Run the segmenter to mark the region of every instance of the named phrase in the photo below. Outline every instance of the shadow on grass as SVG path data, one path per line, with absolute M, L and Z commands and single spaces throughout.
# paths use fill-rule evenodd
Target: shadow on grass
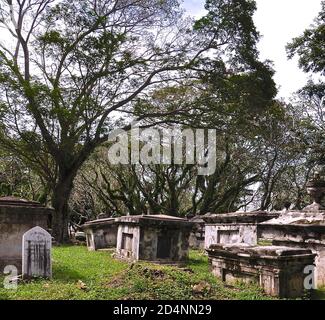
M 53 263 L 53 280 L 66 283 L 69 283 L 73 281 L 83 280 L 83 281 L 87 279 L 87 274 L 81 271 L 79 271 L 75 264 L 77 264 L 79 257 L 77 258 L 73 253 L 74 248 L 75 250 L 86 249 L 87 248 L 76 246 L 76 247 L 69 245 L 61 245 L 54 247 L 56 251 L 61 250 L 61 256 L 54 256 Z M 88 254 L 88 251 L 84 251 L 82 254 L 84 259 L 86 259 L 85 254 Z
M 55 248 L 53 259 L 53 279 L 63 282 L 68 282 L 80 280 L 85 281 L 93 281 L 97 282 L 102 278 L 110 277 L 127 267 L 122 262 L 115 260 L 111 257 L 112 250 L 88 251 L 86 247 L 74 246 L 63 246 Z
M 54 266 L 53 269 L 53 279 L 55 279 L 57 281 L 68 283 L 72 281 L 82 280 L 86 280 L 88 278 L 81 273 L 66 266 Z
M 311 300 L 325 300 L 325 288 L 323 288 L 319 290 L 313 290 L 311 294 Z

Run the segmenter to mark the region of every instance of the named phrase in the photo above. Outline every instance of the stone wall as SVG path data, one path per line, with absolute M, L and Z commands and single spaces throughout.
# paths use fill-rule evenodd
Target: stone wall
M 321 244 L 309 242 L 306 243 L 289 241 L 279 240 L 273 240 L 272 243 L 274 245 L 281 246 L 285 246 L 295 248 L 302 248 L 309 249 L 314 253 L 316 254 L 315 261 L 315 277 L 316 285 L 319 289 L 320 288 L 325 286 L 325 246 Z
M 139 253 L 140 231 L 140 227 L 135 225 L 136 226 L 128 225 L 119 225 L 117 235 L 117 240 L 116 253 L 118 258 L 136 260 L 140 259 L 139 258 Z M 132 234 L 132 240 L 131 238 L 127 244 L 128 246 L 130 241 L 130 246 L 126 248 L 126 242 L 127 242 L 126 238 L 129 234 L 130 238 Z
M 283 224 L 259 224 L 258 227 L 258 237 L 262 239 L 271 240 L 283 240 L 297 242 L 314 241 L 325 245 L 325 226 L 314 225 L 310 224 L 309 225 Z
M 109 248 L 116 247 L 117 241 L 117 231 L 118 227 L 114 219 L 100 219 L 102 220 L 97 220 L 86 223 L 82 226 L 82 228 L 86 235 L 87 244 L 88 250 L 92 251 L 96 250 Z
M 205 248 L 209 248 L 210 245 L 217 244 L 230 244 L 245 243 L 251 245 L 257 245 L 257 224 L 205 224 Z
M 119 227 L 117 238 L 117 256 L 121 258 L 150 261 L 160 263 L 169 263 L 185 261 L 188 257 L 189 237 L 189 230 L 184 232 L 179 230 L 167 229 L 147 228 L 140 231 L 139 227 L 128 226 L 124 225 Z M 123 248 L 123 234 L 130 235 L 132 234 L 132 245 L 130 250 Z
M 157 259 L 157 255 L 158 239 L 157 229 L 149 227 L 145 229 L 141 229 L 140 235 L 139 252 L 139 260 L 146 260 L 153 261 Z
M 139 259 L 162 263 L 167 263 L 180 262 L 184 261 L 188 258 L 189 236 L 189 231 L 184 231 L 177 229 L 164 228 L 160 229 L 154 228 L 147 228 L 145 229 L 141 229 L 140 243 L 139 248 Z

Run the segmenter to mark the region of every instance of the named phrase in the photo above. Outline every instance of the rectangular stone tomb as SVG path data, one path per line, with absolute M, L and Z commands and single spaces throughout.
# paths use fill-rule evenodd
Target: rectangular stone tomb
M 0 270 L 9 265 L 13 265 L 17 268 L 19 273 L 21 273 L 22 267 L 22 240 L 23 234 L 35 226 L 39 226 L 48 230 L 50 217 L 54 211 L 52 208 L 48 208 L 36 202 L 10 197 L 4 197 L 0 199 Z
M 114 218 L 107 218 L 105 219 L 100 219 L 92 221 L 86 222 L 82 227 L 82 228 L 86 235 L 87 244 L 88 250 L 92 251 L 96 250 L 109 248 L 112 247 L 116 247 L 117 239 L 117 224 Z
M 52 242 L 52 238 L 50 234 L 42 228 L 38 227 L 34 227 L 23 235 L 22 254 L 23 257 L 22 262 L 23 279 L 28 279 L 36 277 L 48 278 L 52 278 L 51 248 Z
M 205 214 L 202 218 L 205 222 L 205 242 L 204 246 L 207 250 L 212 244 L 232 244 L 243 243 L 256 246 L 258 238 L 257 230 L 257 224 L 263 221 L 266 221 L 279 216 L 279 213 L 271 213 L 263 211 L 254 211 L 252 212 L 238 212 L 226 214 Z
M 272 244 L 279 246 L 295 247 L 308 249 L 312 250 L 312 252 L 317 254 L 315 261 L 315 279 L 317 288 L 324 287 L 325 285 L 325 212 L 303 212 L 289 211 L 284 213 L 277 219 L 273 219 L 258 225 L 258 232 L 260 239 L 272 241 Z
M 310 250 L 295 248 L 272 246 L 225 245 L 224 245 L 213 245 L 207 250 L 209 258 L 209 263 L 212 269 L 212 273 L 227 283 L 231 283 L 238 280 L 248 283 L 256 283 L 261 286 L 266 294 L 283 298 L 297 298 L 303 296 L 305 292 L 304 281 L 307 274 L 304 273 L 305 267 L 313 265 L 315 256 Z
M 179 264 L 185 261 L 188 257 L 189 241 L 189 237 L 193 224 L 184 219 L 165 215 L 140 215 L 138 216 L 126 216 L 117 219 L 118 227 L 117 243 L 116 254 L 118 258 L 133 260 L 144 260 L 158 263 L 175 264 Z

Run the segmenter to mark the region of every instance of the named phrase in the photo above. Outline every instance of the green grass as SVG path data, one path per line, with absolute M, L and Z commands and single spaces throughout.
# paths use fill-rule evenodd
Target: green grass
M 113 300 L 118 299 L 197 299 L 210 299 L 223 300 L 228 299 L 249 300 L 271 299 L 262 293 L 258 287 L 238 283 L 232 286 L 226 285 L 212 275 L 209 269 L 207 258 L 204 254 L 198 251 L 191 251 L 186 268 L 181 268 L 144 263 L 128 263 L 114 259 L 111 255 L 114 251 L 96 252 L 89 252 L 85 246 L 63 246 L 53 248 L 53 280 L 35 280 L 31 282 L 20 282 L 17 291 L 0 288 L 0 299 L 22 299 L 27 300 L 48 299 L 55 300 L 94 299 L 98 300 L 107 299 Z M 3 277 L 0 277 L 0 283 L 3 284 Z

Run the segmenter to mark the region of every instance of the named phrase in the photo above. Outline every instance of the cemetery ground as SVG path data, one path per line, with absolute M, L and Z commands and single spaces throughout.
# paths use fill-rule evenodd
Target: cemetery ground
M 141 299 L 148 300 L 156 299 L 177 300 L 202 299 L 225 300 L 263 300 L 271 298 L 263 294 L 261 290 L 256 286 L 239 283 L 230 286 L 223 283 L 211 274 L 206 256 L 202 251 L 191 250 L 189 260 L 186 266 L 182 268 L 171 266 L 165 266 L 143 262 L 129 263 L 112 258 L 114 250 L 104 251 L 88 251 L 85 246 L 62 246 L 53 248 L 52 256 L 53 262 L 53 280 L 34 280 L 30 282 L 20 282 L 17 290 L 7 290 L 0 286 L 0 299 L 5 300 L 15 299 L 32 300 L 42 299 L 49 300 L 82 300 L 86 299 L 97 300 L 136 300 Z M 1 283 L 3 283 L 4 276 L 0 276 Z

